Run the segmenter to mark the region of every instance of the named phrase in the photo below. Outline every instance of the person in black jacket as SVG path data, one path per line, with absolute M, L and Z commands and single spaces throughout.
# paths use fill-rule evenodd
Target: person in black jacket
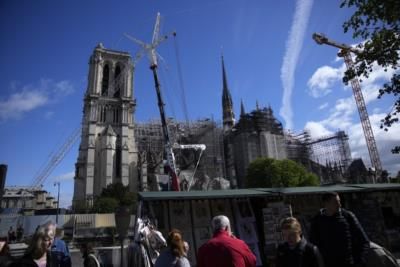
M 340 198 L 336 192 L 327 192 L 322 196 L 322 200 L 324 207 L 313 219 L 311 223 L 310 236 L 310 241 L 318 247 L 323 257 L 326 267 L 335 267 L 340 266 L 344 267 L 359 266 L 364 266 L 366 257 L 369 249 L 369 240 L 367 236 L 355 215 L 351 212 L 346 210 L 341 207 Z
M 282 235 L 285 242 L 278 246 L 276 262 L 276 267 L 323 267 L 324 265 L 321 256 L 317 247 L 307 241 L 302 235 L 302 231 L 301 226 L 297 219 L 293 217 L 288 217 L 283 220 L 281 224 Z

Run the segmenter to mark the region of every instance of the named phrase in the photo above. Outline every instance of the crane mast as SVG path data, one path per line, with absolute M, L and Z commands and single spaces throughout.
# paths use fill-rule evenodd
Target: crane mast
M 368 115 L 360 84 L 356 77 L 350 81 L 358 110 L 367 146 L 368 149 L 372 167 L 374 168 L 379 177 L 382 171 L 382 166 L 378 150 Z M 359 50 L 350 46 L 345 44 L 341 44 L 331 40 L 322 34 L 314 33 L 312 37 L 319 45 L 325 44 L 341 49 L 337 56 L 343 57 L 345 63 L 348 70 L 353 69 L 354 65 L 353 61 L 350 53 L 360 54 Z
M 166 158 L 167 165 L 165 166 L 167 171 L 171 178 L 172 182 L 172 189 L 175 191 L 180 191 L 179 182 L 177 174 L 174 154 L 168 131 L 164 108 L 164 105 L 160 88 L 160 84 L 157 71 L 157 56 L 156 47 L 163 41 L 167 39 L 167 36 L 159 37 L 160 19 L 160 13 L 157 14 L 156 22 L 154 28 L 152 42 L 151 44 L 147 44 L 127 34 L 124 35 L 142 47 L 142 50 L 137 54 L 135 59 L 137 60 L 141 57 L 143 53 L 147 53 L 150 61 L 150 69 L 152 70 L 156 91 L 158 103 L 159 110 L 161 119 L 163 136 L 165 144 L 164 145 L 164 151 Z

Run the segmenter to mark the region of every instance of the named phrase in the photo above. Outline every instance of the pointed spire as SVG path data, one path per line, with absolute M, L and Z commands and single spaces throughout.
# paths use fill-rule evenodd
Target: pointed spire
M 241 117 L 245 115 L 245 110 L 242 98 L 241 100 L 241 111 L 240 115 Z
M 224 60 L 223 55 L 221 55 L 222 65 L 223 81 L 223 88 L 224 94 L 226 93 L 230 95 L 227 82 L 226 73 L 224 64 Z
M 259 104 L 257 99 L 256 102 L 256 110 L 259 111 Z
M 223 55 L 221 55 L 222 66 L 223 82 L 223 89 L 222 102 L 223 116 L 223 120 L 224 130 L 227 131 L 231 129 L 234 126 L 235 122 L 235 118 L 233 110 L 233 105 L 231 95 L 228 87 L 225 68 Z

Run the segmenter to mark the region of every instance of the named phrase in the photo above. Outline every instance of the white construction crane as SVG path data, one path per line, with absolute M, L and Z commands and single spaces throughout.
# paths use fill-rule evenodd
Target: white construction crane
M 362 93 L 360 84 L 356 76 L 351 80 L 351 84 L 354 95 L 360 118 L 366 142 L 370 157 L 372 167 L 374 168 L 378 177 L 379 177 L 382 171 L 382 165 L 370 122 L 364 99 Z M 354 65 L 353 61 L 351 57 L 351 53 L 359 54 L 360 50 L 345 44 L 338 43 L 328 38 L 324 35 L 320 33 L 315 33 L 311 36 L 319 45 L 326 44 L 340 49 L 338 56 L 343 58 L 348 70 L 353 69 Z
M 78 140 L 80 136 L 80 133 L 81 127 L 77 127 L 73 132 L 56 152 L 51 157 L 44 167 L 40 170 L 39 171 L 37 175 L 35 176 L 31 185 L 35 187 L 42 185 L 48 177 L 52 172 L 64 158 L 67 153 L 69 152 L 72 147 Z

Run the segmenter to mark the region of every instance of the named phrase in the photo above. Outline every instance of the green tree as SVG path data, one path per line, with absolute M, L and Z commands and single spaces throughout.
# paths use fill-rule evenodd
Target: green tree
M 104 213 L 115 212 L 115 209 L 119 206 L 129 206 L 132 210 L 136 203 L 136 195 L 132 192 L 129 191 L 129 187 L 125 186 L 121 183 L 113 183 L 115 184 L 110 184 L 105 188 L 103 190 L 100 196 L 96 199 L 95 199 L 93 207 L 93 211 L 100 213 Z
M 93 210 L 94 213 L 113 213 L 119 205 L 118 200 L 114 198 L 110 197 L 99 197 L 94 201 Z
M 358 46 L 361 52 L 356 55 L 354 69 L 346 71 L 343 80 L 346 84 L 354 77 L 361 79 L 363 77 L 368 78 L 373 69 L 374 63 L 380 66 L 386 71 L 391 68 L 395 70 L 389 82 L 385 83 L 379 90 L 379 94 L 378 98 L 382 98 L 386 94 L 393 94 L 395 101 L 391 110 L 382 120 L 381 128 L 387 131 L 392 124 L 399 122 L 400 106 L 400 74 L 398 70 L 400 57 L 400 0 L 342 0 L 340 7 L 354 8 L 354 12 L 350 18 L 344 22 L 343 27 L 345 33 L 352 29 L 354 39 L 364 39 Z M 396 145 L 392 150 L 393 153 L 400 153 L 400 146 Z
M 276 159 L 262 157 L 257 159 L 250 163 L 247 170 L 246 183 L 246 188 L 265 187 L 285 187 L 306 186 L 319 185 L 319 180 L 317 176 L 309 172 L 300 164 L 288 159 L 280 160 L 274 160 Z

